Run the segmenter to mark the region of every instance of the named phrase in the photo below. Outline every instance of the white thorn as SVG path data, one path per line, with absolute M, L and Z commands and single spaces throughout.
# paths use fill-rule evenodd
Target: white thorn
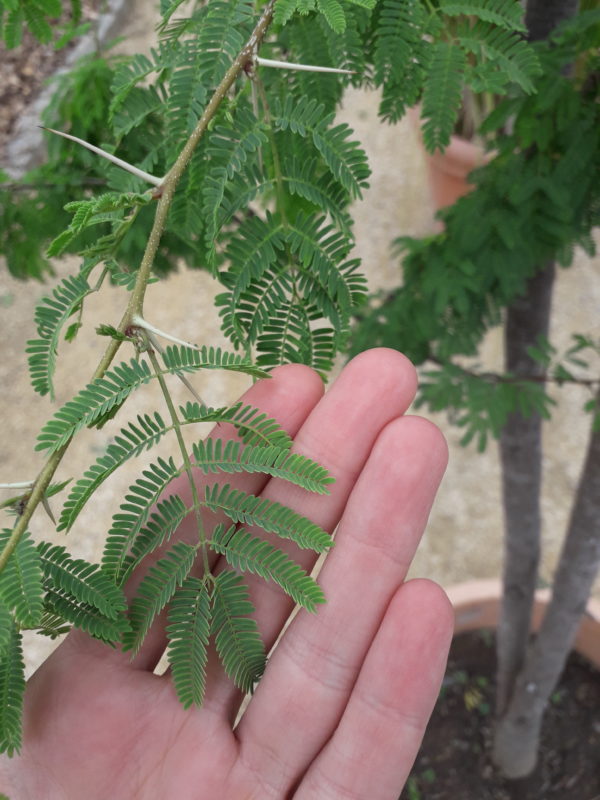
M 7 483 L 0 483 L 0 489 L 6 489 L 10 490 L 25 489 L 31 488 L 34 484 L 34 481 L 23 481 L 25 482 Z
M 53 513 L 47 498 L 44 496 L 42 499 L 42 505 L 48 516 L 54 525 L 56 525 L 56 521 Z
M 201 348 L 197 345 L 178 338 L 157 328 L 138 315 L 133 315 L 132 322 L 135 326 L 140 327 L 147 331 L 167 340 L 196 350 L 201 350 Z
M 256 59 L 256 63 L 260 66 L 274 67 L 275 68 L 328 73 L 351 74 L 357 74 L 352 70 L 320 66 L 308 65 L 290 62 L 267 59 L 257 56 Z
M 182 373 L 176 371 L 176 375 L 201 405 L 206 405 L 200 396 L 192 385 Z M 164 350 L 154 335 L 146 328 L 149 340 L 152 345 L 161 355 L 164 354 Z
M 101 156 L 134 175 L 157 187 L 161 186 L 164 179 L 156 177 L 101 149 L 77 137 L 54 129 L 48 128 L 44 126 L 40 126 L 45 130 L 75 142 L 81 145 L 91 151 Z

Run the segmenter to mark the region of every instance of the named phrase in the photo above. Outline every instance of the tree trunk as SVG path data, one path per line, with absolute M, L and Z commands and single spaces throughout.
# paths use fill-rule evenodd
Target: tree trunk
M 542 422 L 539 414 L 524 418 L 519 412 L 512 412 L 500 436 L 500 446 L 505 534 L 504 544 L 503 594 L 497 636 L 497 712 L 500 716 L 506 711 L 518 673 L 523 666 L 530 633 L 532 604 L 536 587 L 540 549 L 541 516 L 540 503 L 542 450 L 541 437 Z M 527 353 L 527 349 L 538 341 L 540 336 L 547 337 L 548 333 L 555 268 L 551 263 L 529 280 L 525 296 L 516 299 L 508 309 L 505 327 L 505 361 L 507 371 L 513 375 L 544 377 L 544 368 Z
M 558 681 L 573 643 L 600 565 L 600 425 L 591 434 L 586 458 L 573 507 L 568 530 L 554 581 L 552 598 L 541 627 L 520 674 L 507 712 L 497 725 L 494 746 L 494 758 L 508 778 L 524 777 L 532 771 L 536 762 L 540 729 L 547 702 Z M 600 390 L 597 398 L 600 404 Z

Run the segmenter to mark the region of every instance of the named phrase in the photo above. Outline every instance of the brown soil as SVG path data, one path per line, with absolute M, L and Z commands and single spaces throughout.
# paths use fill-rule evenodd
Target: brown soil
M 420 752 L 401 800 L 600 800 L 600 673 L 586 660 L 575 654 L 570 657 L 561 681 L 553 695 L 545 716 L 538 765 L 531 777 L 517 781 L 507 781 L 501 777 L 493 764 L 490 756 L 494 722 L 493 715 L 495 684 L 495 652 L 493 635 L 489 630 L 458 635 L 454 640 L 442 689 Z
M 35 98 L 49 76 L 64 63 L 69 51 L 75 46 L 77 39 L 57 51 L 52 43 L 41 44 L 25 29 L 22 42 L 18 47 L 8 50 L 3 42 L 0 42 L 0 162 L 4 155 L 4 150 L 19 116 Z M 101 0 L 82 0 L 82 22 L 93 22 L 98 16 Z M 65 11 L 64 20 L 69 19 L 69 11 Z

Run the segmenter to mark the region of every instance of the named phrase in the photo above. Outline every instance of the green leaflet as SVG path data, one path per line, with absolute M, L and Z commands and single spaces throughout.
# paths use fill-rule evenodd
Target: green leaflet
M 243 529 L 236 529 L 234 525 L 227 529 L 224 525 L 218 525 L 213 532 L 210 545 L 215 551 L 224 555 L 231 567 L 242 572 L 251 572 L 276 583 L 297 603 L 313 613 L 317 605 L 326 602 L 323 593 L 316 581 L 282 551 L 262 539 L 253 536 Z
M 258 379 L 270 377 L 266 371 L 256 366 L 247 358 L 243 356 L 222 351 L 219 347 L 208 347 L 204 345 L 198 349 L 182 346 L 168 346 L 163 355 L 163 361 L 168 372 L 175 373 L 179 371 L 190 372 L 202 369 L 221 369 L 244 373 Z
M 282 448 L 274 446 L 250 446 L 244 447 L 238 442 L 232 440 L 225 442 L 219 439 L 207 439 L 193 445 L 194 466 L 200 469 L 206 474 L 218 472 L 234 473 L 239 472 L 258 472 L 280 478 L 300 486 L 310 491 L 322 494 L 329 494 L 328 486 L 334 480 L 325 469 L 311 459 L 299 454 L 291 453 L 288 448 Z
M 164 558 L 159 559 L 150 569 L 138 587 L 137 593 L 130 605 L 129 612 L 129 618 L 132 628 L 123 635 L 123 647 L 125 651 L 132 650 L 134 655 L 138 652 L 149 629 L 155 617 L 169 602 L 173 596 L 178 586 L 181 586 L 192 568 L 197 548 L 182 542 L 176 542 Z
M 21 635 L 13 623 L 6 647 L 0 658 L 0 753 L 6 753 L 11 756 L 19 752 L 22 740 L 21 721 L 25 682 Z
M 52 297 L 43 298 L 36 308 L 35 319 L 39 339 L 28 341 L 26 349 L 32 385 L 35 391 L 42 395 L 50 394 L 51 399 L 54 400 L 53 374 L 54 375 L 58 343 L 62 328 L 70 316 L 78 311 L 84 299 L 91 291 L 86 279 L 82 274 L 75 276 L 68 276 L 52 291 Z
M 169 609 L 167 631 L 167 636 L 169 641 L 168 656 L 174 684 L 178 697 L 185 709 L 193 705 L 201 705 L 204 700 L 207 657 L 211 619 L 211 598 L 207 582 L 193 577 L 188 577 L 174 595 Z
M 157 503 L 155 511 L 151 515 L 146 523 L 137 534 L 132 543 L 130 552 L 123 561 L 121 572 L 117 576 L 117 585 L 123 585 L 127 580 L 133 570 L 139 565 L 143 558 L 153 552 L 166 541 L 168 541 L 177 530 L 185 518 L 191 513 L 192 509 L 187 507 L 178 495 L 172 495 L 166 499 Z
M 251 692 L 255 684 L 261 677 L 265 667 L 266 655 L 256 622 L 250 615 L 255 610 L 249 599 L 248 589 L 241 577 L 230 571 L 222 571 L 214 580 L 212 600 L 213 604 L 213 613 L 211 631 L 215 638 L 215 645 L 226 672 L 243 692 Z
M 256 525 L 267 531 L 273 532 L 285 539 L 291 539 L 302 548 L 309 548 L 319 552 L 327 551 L 333 544 L 331 537 L 327 532 L 298 513 L 278 503 L 231 488 L 229 484 L 205 486 L 204 504 L 213 511 L 221 511 L 233 521 Z
M 180 472 L 172 458 L 166 461 L 160 457 L 156 463 L 151 464 L 143 471 L 142 476 L 130 487 L 119 510 L 113 517 L 111 528 L 108 533 L 102 558 L 102 570 L 120 586 L 123 575 L 129 564 L 128 554 L 137 537 L 146 524 L 152 508 L 168 485 Z
M 289 449 L 292 443 L 291 437 L 276 421 L 270 418 L 263 412 L 251 406 L 245 405 L 240 401 L 232 406 L 223 408 L 213 409 L 197 403 L 188 402 L 185 407 L 179 407 L 184 423 L 206 422 L 228 423 L 234 426 L 245 444 L 268 445 Z
M 121 194 L 110 192 L 88 200 L 82 200 L 71 202 L 65 206 L 65 210 L 73 212 L 74 216 L 67 230 L 60 234 L 50 245 L 47 251 L 47 257 L 54 257 L 62 254 L 75 238 L 87 228 L 107 222 L 120 222 L 123 217 L 122 212 L 146 205 L 153 199 L 150 193 L 143 194 L 132 192 Z
M 145 415 L 137 417 L 137 424 L 129 423 L 108 447 L 105 455 L 101 456 L 84 474 L 83 478 L 78 481 L 72 489 L 64 505 L 58 524 L 57 530 L 70 530 L 81 510 L 98 487 L 117 469 L 127 460 L 153 447 L 171 427 L 167 428 L 160 415 L 156 411 L 153 416 Z
M 475 2 L 455 2 L 455 0 L 441 0 L 440 7 L 443 13 L 449 16 L 477 17 L 481 20 L 512 31 L 526 32 L 522 17 L 523 11 L 519 4 L 511 0 L 479 0 Z
M 111 620 L 118 620 L 126 609 L 125 601 L 121 591 L 116 587 L 98 566 L 80 559 L 73 559 L 62 546 L 42 542 L 37 546 L 45 581 L 45 588 L 53 590 L 77 602 L 96 609 L 104 616 Z
M 41 430 L 35 450 L 47 450 L 51 453 L 60 448 L 82 427 L 98 423 L 100 419 L 122 404 L 129 394 L 136 388 L 148 382 L 153 376 L 146 362 L 133 360 L 128 364 L 122 363 L 106 373 L 104 377 L 91 383 L 72 400 L 67 402 Z
M 312 142 L 335 177 L 354 199 L 362 197 L 362 189 L 369 185 L 367 181 L 370 173 L 365 154 L 356 141 L 348 141 L 352 132 L 348 125 L 342 123 L 330 128 L 334 114 L 324 114 L 324 108 L 314 100 L 303 97 L 298 99 L 288 95 L 283 103 L 278 102 L 275 106 L 273 121 L 276 129 L 289 130 L 303 137 L 311 136 Z
M 130 629 L 125 615 L 115 618 L 107 617 L 94 606 L 78 602 L 71 596 L 48 589 L 44 601 L 46 610 L 53 619 L 66 621 L 72 625 L 84 631 L 93 637 L 113 646 L 120 641 L 124 633 Z
M 423 139 L 429 152 L 445 148 L 449 142 L 454 125 L 458 117 L 462 91 L 462 78 L 466 63 L 465 55 L 459 48 L 446 42 L 438 42 L 432 47 L 433 52 L 423 98 L 422 116 L 425 121 L 423 127 Z
M 4 604 L 6 608 L 13 612 L 16 622 L 23 627 L 34 627 L 39 624 L 43 610 L 42 599 L 43 592 L 41 558 L 31 537 L 27 531 L 17 545 L 0 575 L 0 599 Z M 4 548 L 11 534 L 10 529 L 3 529 L 0 534 L 0 550 Z

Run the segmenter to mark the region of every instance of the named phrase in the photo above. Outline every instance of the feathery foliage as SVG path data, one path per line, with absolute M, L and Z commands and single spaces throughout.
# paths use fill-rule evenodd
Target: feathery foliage
M 34 390 L 42 396 L 48 394 L 54 399 L 53 381 L 60 334 L 63 327 L 71 316 L 81 310 L 84 298 L 92 291 L 83 275 L 76 276 L 68 276 L 52 291 L 52 297 L 43 298 L 36 308 L 35 319 L 39 339 L 28 341 L 27 346 L 28 360 L 31 379 Z M 67 331 L 64 338 L 71 340 L 77 331 L 78 323 L 74 323 Z
M 0 655 L 0 753 L 5 752 L 10 756 L 19 752 L 22 742 L 21 721 L 25 682 L 21 634 L 13 623 L 9 632 L 5 647 Z
M 43 592 L 42 579 L 42 569 L 40 556 L 28 532 L 19 541 L 8 562 L 6 567 L 0 575 L 0 600 L 4 609 L 13 613 L 16 623 L 24 627 L 36 627 L 40 622 L 43 609 L 42 596 Z M 3 529 L 0 533 L 0 546 L 5 547 L 12 532 L 8 529 Z
M 381 117 L 393 122 L 422 98 L 428 147 L 444 147 L 465 86 L 498 94 L 531 91 L 539 59 L 523 38 L 517 0 L 423 3 L 413 0 L 277 0 L 272 31 L 257 41 L 260 57 L 352 70 L 351 75 L 271 69 L 249 58 L 227 85 L 220 83 L 247 43 L 266 5 L 245 0 L 196 2 L 185 6 L 180 0 L 161 0 L 160 40 L 151 52 L 130 57 L 87 58 L 63 78 L 43 122 L 54 130 L 65 130 L 138 168 L 136 176 L 59 137 L 49 137 L 49 164 L 31 172 L 18 193 L 5 175 L 0 176 L 0 248 L 13 275 L 41 277 L 51 269 L 49 259 L 77 251 L 84 257 L 78 275 L 64 279 L 36 309 L 37 338 L 28 343 L 29 366 L 34 390 L 51 397 L 60 337 L 70 341 L 84 322 L 84 299 L 107 279 L 120 288 L 125 311 L 119 323 L 100 325 L 109 347 L 91 382 L 55 412 L 36 440 L 54 469 L 81 428 L 107 426 L 133 393 L 156 378 L 168 408 L 169 422 L 154 411 L 118 430 L 105 451 L 73 485 L 58 520 L 59 531 L 75 530 L 79 515 L 101 485 L 131 459 L 151 451 L 170 432 L 180 449 L 181 468 L 173 458 L 154 457 L 127 491 L 108 533 L 100 567 L 70 556 L 63 546 L 33 543 L 17 518 L 17 547 L 2 561 L 14 533 L 3 535 L 0 564 L 0 690 L 12 705 L 0 722 L 2 748 L 18 750 L 22 676 L 19 631 L 27 626 L 53 638 L 74 624 L 105 642 L 138 652 L 158 613 L 167 610 L 170 662 L 176 690 L 185 707 L 203 702 L 207 651 L 211 637 L 228 674 L 243 691 L 250 691 L 264 669 L 265 655 L 242 572 L 275 582 L 297 603 L 313 612 L 324 598 L 317 584 L 282 549 L 237 525 L 249 525 L 320 553 L 332 547 L 331 535 L 291 508 L 236 488 L 238 475 L 276 477 L 312 493 L 325 494 L 332 479 L 320 465 L 291 451 L 291 438 L 273 418 L 241 402 L 219 409 L 191 402 L 175 411 L 167 381 L 202 369 L 239 371 L 254 380 L 268 378 L 270 368 L 290 361 L 308 364 L 325 376 L 349 335 L 351 320 L 366 300 L 366 284 L 353 250 L 351 206 L 368 187 L 369 169 L 365 153 L 346 124 L 337 122 L 335 112 L 346 86 L 377 85 L 382 91 Z M 223 287 L 217 299 L 223 329 L 236 353 L 209 346 L 169 346 L 158 363 L 140 321 L 146 287 L 181 261 L 210 271 Z M 0 0 L 0 33 L 9 44 L 17 41 L 24 21 L 43 39 L 48 37 L 47 18 L 60 10 L 60 0 Z M 189 457 L 181 430 L 202 421 L 231 425 L 235 439 L 196 441 Z M 51 491 L 34 485 L 1 506 L 21 515 Z M 457 343 L 466 341 L 459 298 L 447 321 Z M 127 610 L 121 588 L 139 568 L 146 574 Z M 205 572 L 210 550 L 237 571 Z M 117 349 L 134 347 L 136 357 L 111 366 Z M 446 301 L 469 290 L 452 275 Z M 177 539 L 183 521 L 198 537 L 189 545 Z M 175 188 L 173 176 L 189 153 L 189 163 Z M 139 171 L 157 185 L 149 192 Z M 444 301 L 436 295 L 433 306 L 444 312 Z M 76 22 L 80 0 L 70 0 Z
M 327 487 L 333 480 L 326 469 L 311 459 L 299 454 L 290 453 L 289 448 L 273 446 L 250 446 L 242 447 L 240 443 L 230 440 L 224 444 L 222 440 L 207 439 L 193 445 L 194 465 L 206 474 L 218 472 L 230 473 L 243 472 L 258 472 L 283 479 L 316 493 L 325 494 L 329 492 Z
M 105 454 L 97 459 L 96 463 L 89 468 L 71 490 L 62 510 L 57 529 L 69 531 L 81 510 L 99 486 L 117 469 L 127 460 L 140 454 L 145 450 L 152 448 L 169 430 L 159 414 L 155 412 L 152 416 L 146 414 L 137 416 L 137 424 L 129 423 L 108 447 Z
M 211 595 L 207 582 L 194 577 L 188 577 L 174 595 L 169 609 L 167 635 L 169 641 L 168 656 L 172 671 L 174 685 L 179 699 L 185 708 L 195 705 L 202 705 L 206 682 L 205 676 L 211 623 Z
M 0 0 L 0 37 L 9 49 L 17 46 L 22 42 L 23 29 L 27 28 L 36 39 L 43 43 L 48 43 L 53 40 L 57 32 L 56 27 L 50 24 L 51 19 L 61 17 L 66 9 L 70 9 L 71 15 L 70 21 L 64 25 L 65 30 L 57 44 L 65 43 L 76 33 L 75 29 L 81 18 L 81 0 L 32 0 Z
M 76 432 L 86 426 L 98 425 L 109 414 L 120 407 L 134 389 L 148 382 L 153 377 L 147 362 L 132 360 L 129 364 L 123 363 L 107 372 L 105 376 L 92 382 L 74 398 L 66 403 L 42 429 L 38 438 L 37 450 L 47 450 L 51 453 L 67 443 Z
M 463 444 L 474 441 L 482 451 L 491 437 L 497 437 L 512 412 L 549 418 L 552 401 L 545 384 L 468 369 L 455 358 L 474 357 L 485 332 L 500 321 L 501 310 L 525 290 L 526 282 L 540 267 L 555 259 L 565 267 L 572 262 L 575 244 L 594 253 L 593 228 L 598 225 L 600 156 L 598 84 L 582 77 L 599 64 L 600 11 L 584 13 L 557 30 L 551 41 L 536 43 L 534 53 L 543 70 L 535 79 L 535 95 L 528 96 L 529 87 L 523 85 L 497 107 L 482 124 L 482 132 L 494 135 L 495 158 L 469 176 L 477 188 L 442 213 L 445 232 L 423 240 L 406 237 L 396 240 L 403 257 L 403 285 L 364 314 L 353 344 L 355 352 L 374 345 L 395 346 L 401 341 L 403 350 L 417 365 L 431 360 L 420 387 L 420 402 L 434 411 L 448 410 L 451 420 L 464 429 Z M 571 358 L 594 345 L 585 335 L 548 372 L 557 381 L 573 379 Z M 494 22 L 502 29 L 515 21 L 504 3 L 488 2 L 479 5 L 484 25 Z M 586 53 L 586 70 L 574 81 L 566 72 L 567 65 L 580 63 L 581 53 Z M 536 359 L 549 368 L 552 349 L 547 342 L 539 345 Z M 453 3 L 448 5 L 456 14 L 464 5 Z M 598 413 L 594 401 L 585 410 Z M 585 371 L 585 361 L 574 366 Z
M 130 487 L 118 512 L 113 517 L 111 528 L 108 533 L 102 560 L 102 566 L 105 572 L 111 576 L 120 584 L 119 576 L 127 560 L 128 550 L 148 520 L 152 508 L 168 485 L 180 472 L 171 457 L 166 461 L 160 457 L 156 463 L 151 464 L 142 472 L 142 476 Z
M 216 576 L 213 583 L 211 633 L 214 637 L 216 648 L 226 672 L 243 692 L 251 692 L 255 684 L 260 678 L 265 668 L 266 656 L 256 622 L 250 615 L 254 610 L 249 598 L 249 593 L 242 577 L 226 569 Z
M 233 526 L 227 528 L 221 524 L 212 533 L 211 546 L 215 551 L 224 555 L 227 561 L 234 569 L 244 572 L 251 572 L 276 583 L 298 604 L 314 613 L 317 605 L 326 601 L 320 586 L 307 573 L 282 551 L 264 540 L 253 536 L 243 528 L 237 529 Z
M 260 527 L 267 531 L 275 533 L 285 539 L 290 539 L 303 548 L 309 548 L 317 552 L 323 552 L 329 549 L 333 543 L 330 535 L 316 524 L 289 508 L 279 503 L 232 488 L 229 484 L 205 486 L 204 504 L 212 511 L 221 511 L 234 522 L 241 522 Z
M 127 632 L 123 638 L 123 650 L 133 650 L 134 655 L 138 652 L 149 629 L 155 617 L 167 604 L 173 596 L 177 588 L 182 585 L 192 569 L 196 552 L 196 548 L 183 542 L 176 542 L 164 558 L 159 559 L 143 579 L 129 608 L 129 617 L 131 624 L 131 630 Z

